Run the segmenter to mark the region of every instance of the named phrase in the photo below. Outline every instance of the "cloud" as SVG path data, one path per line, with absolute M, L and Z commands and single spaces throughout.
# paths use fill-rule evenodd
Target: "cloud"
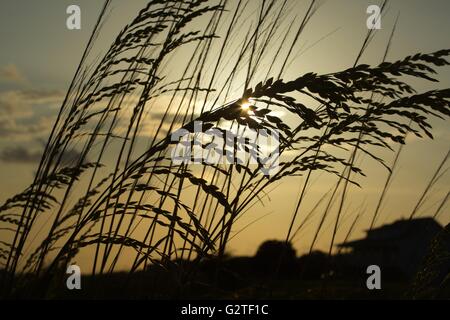
M 73 166 L 80 160 L 81 154 L 78 150 L 74 149 L 68 149 L 70 150 L 65 150 L 61 158 L 61 162 L 60 165 L 64 167 L 68 167 Z M 84 163 L 90 162 L 89 157 L 84 158 Z M 55 156 L 54 161 L 59 158 L 59 154 Z
M 13 163 L 34 163 L 38 162 L 41 158 L 43 152 L 32 151 L 20 146 L 15 147 L 8 147 L 2 150 L 0 154 L 0 160 L 4 162 Z
M 0 161 L 7 163 L 23 163 L 21 164 L 32 163 L 30 164 L 38 163 L 41 159 L 43 153 L 43 149 L 37 150 L 31 150 L 23 146 L 15 146 L 13 147 L 7 147 L 3 149 L 0 153 Z M 61 158 L 61 166 L 70 166 L 74 165 L 81 155 L 80 152 L 74 149 L 66 150 Z M 59 157 L 58 155 L 54 157 L 55 162 Z M 85 159 L 85 163 L 89 160 Z
M 9 90 L 7 91 L 0 92 L 0 116 L 4 115 L 11 117 L 29 116 L 31 112 L 32 107 L 36 105 L 46 105 L 48 106 L 58 104 L 63 100 L 63 92 L 56 90 Z
M 27 90 L 22 90 L 18 91 L 18 93 L 22 98 L 35 104 L 51 103 L 60 102 L 63 98 L 63 92 L 59 90 L 45 90 L 29 89 L 25 89 Z
M 0 117 L 6 117 L 10 118 L 15 117 L 13 118 L 29 116 L 32 114 L 31 109 L 31 105 L 27 99 L 22 95 L 20 91 L 10 90 L 12 91 L 8 91 L 0 92 Z
M 25 77 L 20 71 L 17 67 L 17 66 L 13 64 L 9 64 L 0 68 L 0 80 L 7 82 L 18 83 L 22 83 L 26 82 L 26 78 Z
M 54 121 L 52 118 L 44 117 L 34 118 L 32 117 L 25 119 L 29 121 L 24 122 L 18 121 L 13 118 L 0 117 L 0 138 L 5 139 L 9 141 L 16 140 L 28 140 L 40 137 L 46 137 L 51 129 Z
M 0 138 L 11 140 L 29 140 L 38 136 L 47 135 L 53 124 L 54 107 L 61 103 L 63 96 L 63 92 L 56 90 L 36 90 L 24 89 L 22 90 L 12 90 L 0 91 Z

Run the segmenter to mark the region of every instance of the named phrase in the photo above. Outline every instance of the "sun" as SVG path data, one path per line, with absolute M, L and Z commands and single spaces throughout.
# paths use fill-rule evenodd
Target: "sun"
M 251 107 L 253 107 L 255 105 L 255 101 L 251 99 L 249 99 L 247 100 L 241 104 L 241 109 L 246 112 L 250 112 L 251 111 Z

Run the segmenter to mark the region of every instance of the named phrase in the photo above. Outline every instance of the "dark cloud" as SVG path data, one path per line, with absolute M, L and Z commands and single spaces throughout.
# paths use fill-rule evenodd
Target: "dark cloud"
M 72 149 L 68 150 L 65 150 L 61 159 L 61 166 L 71 166 L 75 165 L 78 160 L 80 159 L 81 155 L 81 154 L 78 150 Z M 89 162 L 89 158 L 85 158 L 83 163 Z M 56 156 L 55 158 L 55 162 L 58 157 L 60 156 Z
M 35 163 L 41 160 L 42 155 L 42 151 L 32 151 L 24 147 L 19 146 L 15 147 L 8 147 L 2 150 L 0 154 L 0 160 L 7 163 Z
M 17 146 L 13 147 L 7 147 L 3 149 L 0 153 L 0 161 L 7 163 L 38 163 L 41 159 L 43 152 L 42 148 L 40 151 L 35 150 L 31 150 L 23 146 Z M 79 158 L 81 154 L 77 150 L 71 149 L 72 150 L 65 151 L 61 159 L 61 166 L 69 166 L 74 165 Z M 55 156 L 55 161 L 59 157 Z M 84 160 L 87 162 L 87 159 Z

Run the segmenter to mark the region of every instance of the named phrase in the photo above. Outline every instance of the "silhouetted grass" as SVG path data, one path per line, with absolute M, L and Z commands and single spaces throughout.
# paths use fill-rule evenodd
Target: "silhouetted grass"
M 355 165 L 356 152 L 362 152 L 383 164 L 383 160 L 376 155 L 377 150 L 392 149 L 393 144 L 404 143 L 405 134 L 432 136 L 429 122 L 432 117 L 445 118 L 450 115 L 450 88 L 419 93 L 402 80 L 404 76 L 434 81 L 435 68 L 448 65 L 449 50 L 409 56 L 402 60 L 371 66 L 357 63 L 372 36 L 370 31 L 352 68 L 328 74 L 305 73 L 292 80 L 284 79 L 284 73 L 300 35 L 318 7 L 312 0 L 297 28 L 280 29 L 289 7 L 286 1 L 265 1 L 258 8 L 256 22 L 241 29 L 247 18 L 244 14 L 248 1 L 239 1 L 233 5 L 226 0 L 210 1 L 151 0 L 117 36 L 102 58 L 91 66 L 85 61 L 100 32 L 111 1 L 106 2 L 54 126 L 34 181 L 24 192 L 10 199 L 0 207 L 0 220 L 11 237 L 3 245 L 0 258 L 5 267 L 2 285 L 6 297 L 27 281 L 23 274 L 42 279 L 35 291 L 44 296 L 56 277 L 87 248 L 91 247 L 93 277 L 113 273 L 122 257 L 134 256 L 128 264 L 129 274 L 156 265 L 167 267 L 187 258 L 197 265 L 205 258 L 217 255 L 223 257 L 236 221 L 256 203 L 264 201 L 271 185 L 289 177 L 307 175 L 287 236 L 289 240 L 311 174 L 317 171 L 337 176 L 338 180 L 311 246 L 311 252 L 340 184 L 344 184 L 330 249 L 331 253 L 349 182 L 356 185 L 352 175 L 363 175 L 363 170 Z M 280 134 L 280 170 L 271 176 L 260 175 L 262 164 L 198 165 L 172 163 L 170 156 L 174 144 L 170 134 L 181 128 L 194 135 L 194 121 L 202 121 L 204 130 L 213 128 L 223 133 L 260 133 L 262 129 Z M 171 64 L 177 53 L 191 55 L 177 79 L 169 79 Z M 63 166 L 61 160 L 64 153 L 81 147 L 80 157 L 70 166 Z M 149 135 L 145 135 L 147 121 L 158 108 L 165 111 Z M 283 57 L 281 49 L 290 34 L 294 37 Z M 261 154 L 261 145 L 241 146 Z M 291 121 L 277 117 L 274 111 L 283 110 Z M 228 7 L 234 14 L 226 21 L 224 15 Z M 273 59 L 268 67 L 261 67 L 265 58 Z M 184 194 L 187 188 L 194 190 L 195 197 Z M 222 26 L 226 30 L 224 37 L 217 37 Z M 281 39 L 278 50 L 269 49 Z M 350 153 L 347 159 L 339 155 L 343 151 Z M 312 101 L 310 106 L 301 101 L 305 98 Z M 192 276 L 196 270 L 191 268 L 186 277 Z M 252 100 L 253 106 L 242 108 Z

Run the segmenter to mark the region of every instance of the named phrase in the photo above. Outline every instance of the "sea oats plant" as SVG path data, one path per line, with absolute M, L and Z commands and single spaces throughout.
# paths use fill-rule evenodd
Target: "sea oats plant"
M 416 54 L 395 62 L 384 62 L 376 66 L 359 64 L 345 70 L 327 74 L 307 73 L 290 80 L 282 78 L 297 40 L 317 8 L 316 1 L 311 1 L 296 30 L 291 26 L 283 31 L 283 22 L 292 4 L 288 1 L 262 1 L 258 8 L 255 24 L 245 23 L 248 1 L 152 0 L 121 31 L 101 59 L 94 63 L 88 63 L 91 51 L 101 33 L 111 1 L 107 0 L 54 125 L 34 180 L 26 190 L 6 201 L 0 208 L 2 237 L 0 259 L 4 267 L 2 288 L 6 297 L 21 286 L 30 274 L 41 277 L 45 292 L 48 283 L 83 251 L 91 256 L 93 275 L 113 272 L 124 256 L 129 273 L 152 264 L 170 265 L 181 259 L 199 260 L 214 255 L 224 256 L 235 222 L 258 202 L 264 201 L 271 186 L 285 178 L 318 171 L 338 176 L 344 183 L 355 183 L 349 172 L 362 176 L 363 170 L 355 165 L 354 149 L 384 164 L 376 150 L 391 149 L 396 142 L 403 144 L 406 133 L 431 136 L 430 118 L 447 118 L 450 114 L 450 89 L 417 93 L 403 78 L 407 76 L 434 81 L 435 68 L 448 65 L 449 49 L 427 54 Z M 181 128 L 195 135 L 194 121 L 201 121 L 204 129 L 245 134 L 266 131 L 280 134 L 279 170 L 270 176 L 260 174 L 261 164 L 173 164 L 170 153 L 175 146 L 170 134 Z M 170 78 L 171 65 L 179 52 L 190 57 L 175 79 Z M 64 153 L 79 149 L 79 157 L 68 166 L 62 161 Z M 241 147 L 260 153 L 260 146 L 249 144 Z M 291 34 L 294 39 L 285 52 L 286 40 Z M 157 116 L 152 128 L 148 125 L 156 111 Z

